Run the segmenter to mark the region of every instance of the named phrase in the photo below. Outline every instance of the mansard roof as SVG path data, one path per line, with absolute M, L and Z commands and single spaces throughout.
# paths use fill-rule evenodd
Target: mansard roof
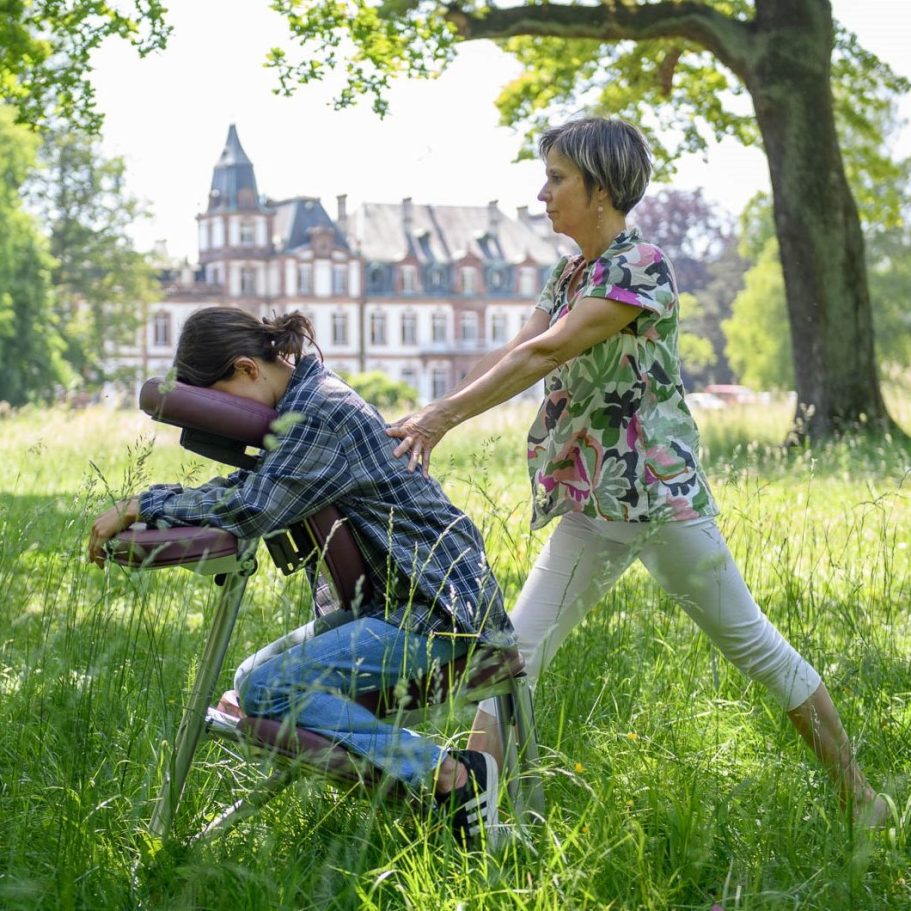
M 264 211 L 259 197 L 252 163 L 241 146 L 235 125 L 231 123 L 223 152 L 214 168 L 209 197 L 208 212 L 253 211 Z
M 422 263 L 452 263 L 472 256 L 484 262 L 516 264 L 529 260 L 540 266 L 551 265 L 564 252 L 576 252 L 570 241 L 550 232 L 546 235 L 529 215 L 512 219 L 500 211 L 495 202 L 485 206 L 416 205 L 406 199 L 401 203 L 363 203 L 354 217 L 354 227 L 361 253 L 366 261 L 397 262 L 412 256 Z
M 277 250 L 290 251 L 310 245 L 312 232 L 315 227 L 332 230 L 334 244 L 347 250 L 348 244 L 346 239 L 324 208 L 319 198 L 302 196 L 270 203 L 270 207 L 275 213 L 273 233 Z

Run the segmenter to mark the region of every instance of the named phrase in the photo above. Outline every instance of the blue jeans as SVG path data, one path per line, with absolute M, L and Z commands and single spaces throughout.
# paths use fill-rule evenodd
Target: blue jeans
M 426 784 L 445 756 L 446 752 L 427 739 L 405 728 L 385 723 L 352 700 L 356 694 L 394 687 L 398 681 L 423 676 L 435 663 L 444 664 L 468 650 L 468 642 L 438 636 L 430 637 L 402 630 L 375 618 L 361 618 L 322 633 L 280 652 L 253 669 L 242 683 L 240 693 L 241 706 L 249 715 L 273 718 L 292 717 L 296 725 L 319 734 L 364 757 L 391 776 L 411 786 Z

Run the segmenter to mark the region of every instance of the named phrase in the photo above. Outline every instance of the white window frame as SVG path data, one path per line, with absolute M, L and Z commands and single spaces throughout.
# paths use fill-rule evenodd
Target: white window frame
M 383 346 L 387 346 L 387 324 L 388 322 L 386 314 L 382 311 L 377 310 L 370 313 L 370 339 L 372 345 Z
M 464 343 L 477 343 L 478 339 L 478 327 L 479 322 L 477 313 L 469 311 L 462 314 L 460 324 L 460 340 Z
M 313 271 L 313 264 L 310 262 L 299 262 L 297 269 L 297 294 L 301 296 L 311 296 L 313 293 L 314 282 Z
M 336 312 L 332 314 L 332 341 L 333 345 L 348 345 L 348 337 L 349 315 L 344 312 Z
M 255 267 L 251 266 L 241 266 L 240 271 L 240 292 L 241 296 L 255 296 L 257 292 L 257 271 Z
M 436 312 L 431 315 L 431 334 L 432 342 L 438 344 L 448 342 L 448 321 L 445 313 L 441 312 Z
M 412 312 L 404 312 L 401 317 L 401 344 L 406 345 L 417 345 L 417 315 Z
M 158 310 L 153 319 L 153 345 L 156 347 L 170 347 L 172 343 L 172 318 L 170 313 L 166 310 Z
M 449 390 L 450 383 L 449 376 L 449 369 L 445 367 L 433 367 L 431 373 L 431 398 L 435 400 L 445 395 Z
M 332 267 L 332 290 L 334 295 L 340 296 L 344 296 L 348 294 L 348 268 L 347 264 L 334 263 Z
M 508 325 L 508 319 L 506 314 L 502 313 L 493 313 L 491 317 L 490 332 L 491 342 L 495 344 L 502 344 L 507 341 Z

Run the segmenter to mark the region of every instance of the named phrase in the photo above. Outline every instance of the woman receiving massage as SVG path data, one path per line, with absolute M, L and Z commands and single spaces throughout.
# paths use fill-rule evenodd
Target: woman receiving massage
M 388 689 L 401 680 L 422 676 L 434 663 L 447 663 L 478 643 L 504 648 L 515 643 L 497 583 L 489 569 L 481 537 L 473 523 L 448 500 L 435 480 L 415 477 L 390 456 L 395 444 L 384 433 L 387 426 L 378 413 L 304 348 L 314 344 L 311 324 L 298 312 L 263 321 L 238 308 L 211 307 L 193 313 L 181 331 L 175 363 L 178 381 L 251 399 L 276 409 L 286 428 L 252 471 L 240 470 L 193 488 L 161 484 L 114 505 L 92 524 L 89 559 L 103 567 L 106 541 L 135 522 L 215 526 L 241 538 L 255 538 L 286 527 L 334 503 L 342 511 L 362 553 L 374 596 L 361 604 L 356 619 L 281 651 L 262 650 L 271 656 L 244 674 L 239 703 L 248 715 L 291 720 L 359 754 L 410 788 L 432 790 L 460 842 L 472 843 L 497 822 L 498 769 L 493 757 L 480 751 L 449 751 L 406 729 L 382 722 L 352 699 L 357 693 Z

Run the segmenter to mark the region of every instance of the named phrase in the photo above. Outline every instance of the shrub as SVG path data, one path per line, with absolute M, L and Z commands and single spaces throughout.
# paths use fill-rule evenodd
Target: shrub
M 418 392 L 410 385 L 402 381 L 394 380 L 381 371 L 369 371 L 369 372 L 353 374 L 340 372 L 339 376 L 368 402 L 378 408 L 414 407 L 418 400 Z

